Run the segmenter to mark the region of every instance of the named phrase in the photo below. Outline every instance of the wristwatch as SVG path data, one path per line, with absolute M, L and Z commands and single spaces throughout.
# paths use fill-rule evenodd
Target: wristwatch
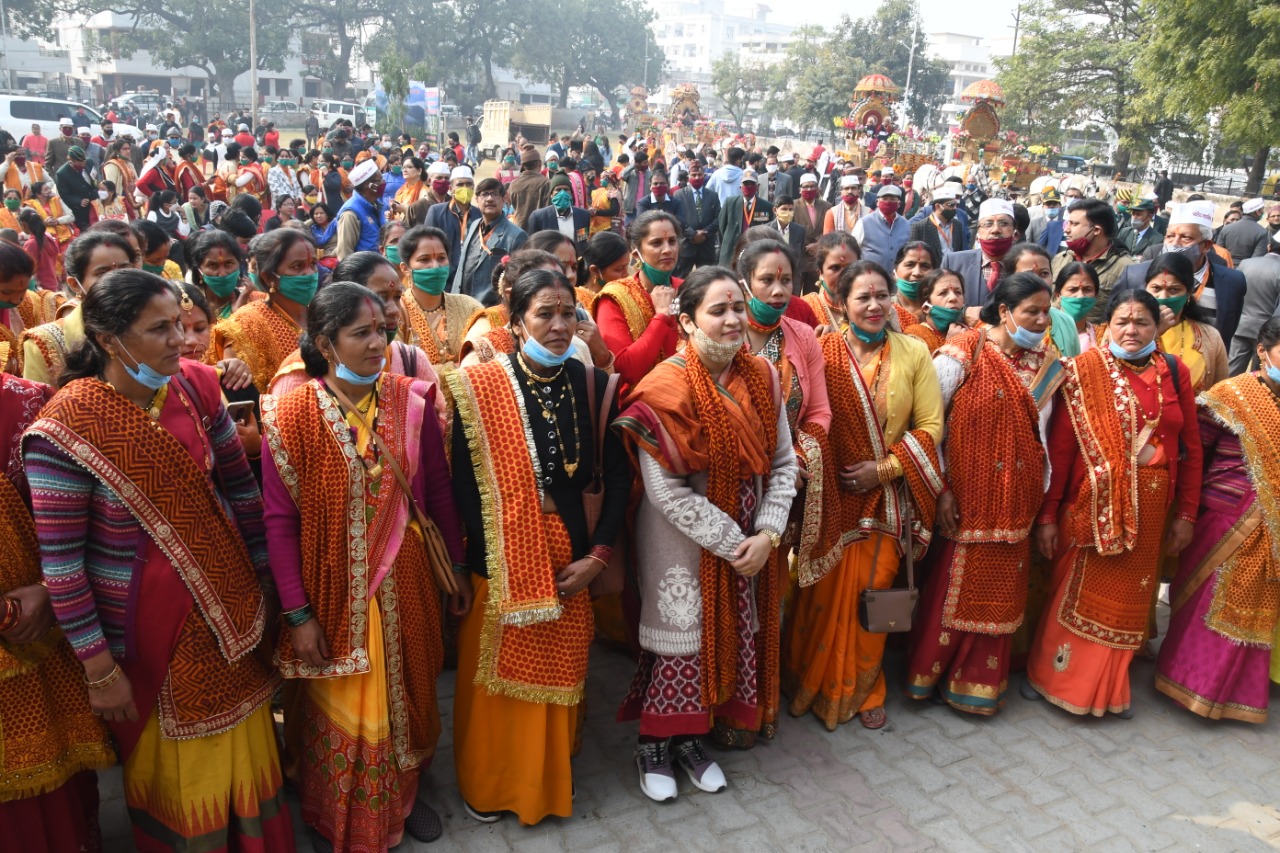
M 775 550 L 779 548 L 781 543 L 781 535 L 770 530 L 764 529 L 756 531 L 765 535 L 769 540 L 771 544 L 771 548 Z

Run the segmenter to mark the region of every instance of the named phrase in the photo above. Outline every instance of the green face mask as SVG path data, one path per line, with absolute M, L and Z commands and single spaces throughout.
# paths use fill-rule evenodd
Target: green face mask
M 786 309 L 785 304 L 782 308 L 775 307 L 752 296 L 748 302 L 748 312 L 751 318 L 757 324 L 768 327 L 772 327 L 778 324 Z
M 341 160 L 341 166 L 345 169 L 351 169 L 355 163 L 352 160 Z
M 390 170 L 392 174 L 397 175 L 402 175 L 402 167 L 397 165 L 398 166 L 392 166 Z
M 910 300 L 918 301 L 919 295 L 919 282 L 911 282 L 905 279 L 897 278 L 896 283 L 897 289 Z
M 21 201 L 18 199 L 5 199 L 4 202 L 5 207 L 10 211 L 17 211 L 21 205 Z
M 398 245 L 393 245 L 385 246 L 384 255 L 388 261 L 397 265 L 401 263 L 401 258 Z
M 437 296 L 444 293 L 449 279 L 450 269 L 447 265 L 433 268 L 412 270 L 411 274 L 414 287 L 430 295 Z
M 214 275 L 202 274 L 202 281 L 214 295 L 221 299 L 227 298 L 235 291 L 240 279 L 239 270 L 225 275 Z
M 942 307 L 943 306 L 930 305 L 928 313 L 929 320 L 938 331 L 946 333 L 952 324 L 959 322 L 962 313 L 962 309 Z
M 143 263 L 142 268 L 145 271 L 158 275 L 163 275 L 165 269 L 164 265 L 155 265 Z
M 383 330 L 387 339 L 388 345 L 392 344 L 396 340 L 398 333 L 398 329 L 387 328 Z
M 313 299 L 318 288 L 319 278 L 317 272 L 305 275 L 280 276 L 278 288 L 281 295 L 305 307 Z
M 670 286 L 673 272 L 669 271 L 660 270 L 642 261 L 641 262 L 641 268 L 645 276 L 656 286 Z
M 19 303 L 0 300 L 0 310 L 6 310 L 13 309 L 18 307 Z
M 1084 320 L 1094 308 L 1098 301 L 1097 297 L 1061 297 L 1059 301 L 1059 308 L 1074 320 L 1078 322 Z
M 1178 297 L 1164 298 L 1158 298 L 1156 301 L 1162 306 L 1169 307 L 1175 316 L 1180 317 L 1183 310 L 1189 299 L 1189 293 Z

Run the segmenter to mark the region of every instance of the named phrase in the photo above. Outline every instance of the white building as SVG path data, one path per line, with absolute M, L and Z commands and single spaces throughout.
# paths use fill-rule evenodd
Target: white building
M 111 97 L 143 87 L 171 97 L 207 97 L 210 82 L 204 71 L 193 66 L 162 68 L 147 50 L 137 50 L 127 58 L 112 47 L 123 34 L 134 31 L 134 18 L 112 12 L 101 12 L 91 16 L 65 19 L 57 22 L 55 32 L 56 46 L 69 54 L 70 89 L 104 102 Z M 281 72 L 260 71 L 258 75 L 259 102 L 289 100 L 301 104 L 314 98 L 335 96 L 321 80 L 308 72 L 307 54 L 333 49 L 326 39 L 313 37 L 308 34 L 294 40 Z M 353 61 L 351 84 L 357 101 L 371 90 L 369 70 L 357 56 Z M 247 71 L 236 78 L 233 98 L 238 105 L 249 105 L 253 78 Z
M 1001 44 L 993 44 L 993 40 L 978 36 L 944 32 L 928 34 L 931 56 L 941 58 L 949 64 L 952 87 L 948 100 L 942 108 L 942 120 L 948 125 L 956 125 L 956 113 L 966 111 L 970 105 L 960 102 L 960 94 L 970 85 L 981 80 L 994 79 L 998 71 L 993 62 L 996 57 L 1008 55 L 1011 47 L 1006 39 L 997 39 Z
M 660 0 L 654 5 L 655 19 L 651 26 L 656 42 L 664 51 L 667 61 L 663 87 L 649 99 L 655 107 L 670 104 L 670 88 L 681 83 L 693 83 L 701 90 L 704 111 L 715 112 L 710 83 L 713 63 L 729 52 L 736 52 L 745 64 L 772 65 L 782 60 L 796 26 L 768 21 L 770 6 L 748 0 Z
M 0 86 L 10 91 L 44 91 L 61 93 L 66 90 L 66 81 L 71 69 L 69 52 L 64 49 L 43 46 L 34 40 L 26 40 L 10 35 L 0 38 Z

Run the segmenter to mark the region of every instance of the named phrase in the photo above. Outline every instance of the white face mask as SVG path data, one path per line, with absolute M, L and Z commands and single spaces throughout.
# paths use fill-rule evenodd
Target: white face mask
M 767 172 L 771 174 L 777 172 L 779 168 L 778 164 L 767 164 L 766 166 Z
M 98 195 L 99 199 L 103 201 L 107 200 L 109 196 L 108 192 L 104 190 L 99 190 Z

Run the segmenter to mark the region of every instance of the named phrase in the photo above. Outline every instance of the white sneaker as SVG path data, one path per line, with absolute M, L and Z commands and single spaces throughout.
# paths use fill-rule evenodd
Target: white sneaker
M 641 790 L 648 797 L 657 802 L 666 802 L 675 800 L 678 793 L 677 783 L 672 765 L 668 741 L 638 743 L 635 758 L 639 773 Z
M 695 786 L 704 792 L 715 793 L 722 791 L 727 787 L 727 781 L 719 765 L 707 756 L 700 738 L 693 738 L 677 744 L 674 750 L 676 763 L 684 769 Z

